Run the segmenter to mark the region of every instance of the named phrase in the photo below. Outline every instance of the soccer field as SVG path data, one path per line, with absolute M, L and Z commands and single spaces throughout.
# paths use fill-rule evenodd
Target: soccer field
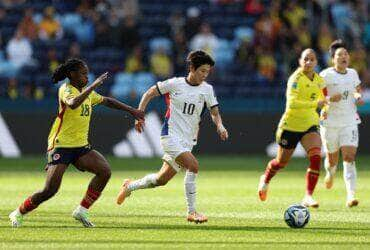
M 136 191 L 121 207 L 115 204 L 116 195 L 123 179 L 128 177 L 135 178 L 157 170 L 161 163 L 160 159 L 124 159 L 108 158 L 113 170 L 112 177 L 101 198 L 91 209 L 90 216 L 96 227 L 87 229 L 71 218 L 71 212 L 80 201 L 91 178 L 91 174 L 78 172 L 71 166 L 65 175 L 60 192 L 26 217 L 22 228 L 12 229 L 8 220 L 8 214 L 15 208 L 30 194 L 43 186 L 45 175 L 43 171 L 44 159 L 40 157 L 26 158 L 15 160 L 0 159 L 0 249 L 22 248 L 33 249 L 39 248 L 78 249 L 146 248 L 165 249 L 200 249 L 211 248 L 244 249 L 248 248 L 269 249 L 305 248 L 370 249 L 370 172 L 368 168 L 370 157 L 362 157 L 358 159 L 358 197 L 360 201 L 359 207 L 349 209 L 345 207 L 345 191 L 341 170 L 337 175 L 333 189 L 329 191 L 323 187 L 323 170 L 314 196 L 320 203 L 320 209 L 310 209 L 311 219 L 305 229 L 291 229 L 284 223 L 283 212 L 288 206 L 301 200 L 304 195 L 306 163 L 303 159 L 293 159 L 290 165 L 272 180 L 268 200 L 264 203 L 259 202 L 256 191 L 258 182 L 268 158 L 255 156 L 251 157 L 200 157 L 200 174 L 197 180 L 198 192 L 197 209 L 209 216 L 209 222 L 201 225 L 189 224 L 185 219 L 186 214 L 183 187 L 183 173 L 179 173 L 167 186 L 154 189 Z

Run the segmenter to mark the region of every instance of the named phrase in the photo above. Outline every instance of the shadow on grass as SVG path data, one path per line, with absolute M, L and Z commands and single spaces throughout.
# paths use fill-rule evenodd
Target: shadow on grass
M 118 223 L 115 225 L 98 225 L 93 229 L 85 229 L 96 231 L 110 229 L 136 230 L 177 231 L 216 231 L 239 232 L 245 232 L 247 233 L 252 232 L 291 233 L 307 233 L 311 234 L 326 233 L 342 235 L 344 233 L 348 236 L 358 236 L 362 232 L 367 234 L 370 230 L 370 228 L 345 228 L 323 227 L 309 227 L 302 229 L 292 229 L 285 226 L 272 226 L 268 227 L 262 226 L 261 227 L 244 225 L 245 226 L 229 226 L 211 225 L 201 224 L 203 225 L 185 224 L 178 225 L 170 224 L 129 223 Z M 19 229 L 23 230 L 34 229 L 72 229 L 83 230 L 82 226 L 78 223 L 74 225 L 59 224 L 67 221 L 61 219 L 56 225 L 55 221 L 49 225 L 26 225 Z M 0 226 L 0 228 L 10 228 L 10 224 L 9 226 Z
M 99 240 L 89 239 L 78 239 L 74 240 L 68 239 L 36 240 L 15 239 L 2 241 L 4 242 L 2 243 L 11 242 L 14 247 L 16 243 L 25 243 L 29 244 L 42 243 L 47 243 L 76 244 L 117 244 L 123 245 L 136 244 L 143 245 L 152 244 L 156 245 L 173 244 L 183 244 L 190 245 L 188 244 L 205 245 L 221 244 L 232 245 L 255 245 L 260 244 L 265 245 L 269 244 L 278 245 L 297 245 L 295 244 L 310 246 L 316 245 L 317 246 L 326 244 L 335 245 L 341 245 L 350 246 L 359 245 L 363 246 L 366 245 L 370 245 L 370 243 L 366 242 L 350 241 L 340 241 L 336 242 L 330 241 L 290 241 L 292 240 L 286 241 L 282 240 L 276 241 L 260 240 L 262 241 L 254 240 L 249 241 L 245 240 L 241 241 L 236 240 L 230 241 L 206 241 L 190 239 L 189 241 L 183 240 L 170 239 L 168 240 L 131 240 L 123 238 L 119 240 L 109 239 L 110 240 L 105 240 L 97 239 Z

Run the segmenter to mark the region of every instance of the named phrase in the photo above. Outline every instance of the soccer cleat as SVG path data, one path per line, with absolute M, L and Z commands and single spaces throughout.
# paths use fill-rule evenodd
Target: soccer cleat
M 188 222 L 193 222 L 197 224 L 200 223 L 200 224 L 203 223 L 207 222 L 208 220 L 207 216 L 201 214 L 196 212 L 195 212 L 188 214 L 187 219 Z
M 347 207 L 352 208 L 350 207 L 356 206 L 360 203 L 359 202 L 357 199 L 351 199 L 346 201 L 348 202 L 346 203 Z
M 326 188 L 329 189 L 333 186 L 333 183 L 336 170 L 336 167 L 331 167 L 328 169 L 326 169 L 326 175 L 324 181 Z
M 23 222 L 23 216 L 19 211 L 17 208 L 16 210 L 15 210 L 11 213 L 9 214 L 9 218 L 11 222 L 12 226 L 12 227 L 16 228 L 22 226 Z
M 131 182 L 131 180 L 129 179 L 125 179 L 118 195 L 116 201 L 117 204 L 120 205 L 124 202 L 125 198 L 129 197 L 131 195 L 131 191 L 128 190 L 128 186 Z
M 265 201 L 267 199 L 268 183 L 265 183 L 265 175 L 262 175 L 260 178 L 259 186 L 258 187 L 258 191 L 259 197 L 261 201 Z
M 81 211 L 81 210 L 77 208 L 73 211 L 72 216 L 74 218 L 82 223 L 84 227 L 88 228 L 92 227 L 96 227 L 95 226 L 89 219 L 88 216 L 88 212 Z
M 318 208 L 319 207 L 319 203 L 312 198 L 312 196 L 308 195 L 306 195 L 303 200 L 301 204 L 306 207 Z

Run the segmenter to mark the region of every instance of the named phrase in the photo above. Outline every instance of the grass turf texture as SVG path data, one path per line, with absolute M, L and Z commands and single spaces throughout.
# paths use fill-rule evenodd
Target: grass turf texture
M 101 198 L 92 208 L 90 216 L 97 228 L 87 229 L 71 218 L 71 212 L 81 200 L 91 175 L 77 171 L 71 166 L 65 175 L 59 193 L 25 218 L 23 228 L 11 229 L 7 215 L 29 195 L 43 186 L 45 175 L 43 171 L 44 159 L 36 157 L 13 160 L 0 159 L 0 249 L 22 248 L 33 249 L 38 248 L 79 249 L 148 248 L 165 249 L 184 248 L 188 249 L 221 248 L 237 248 L 242 249 L 254 247 L 260 249 L 307 248 L 370 249 L 370 194 L 369 189 L 370 171 L 366 170 L 370 157 L 362 157 L 358 159 L 358 197 L 360 201 L 359 207 L 350 209 L 345 207 L 345 191 L 341 171 L 337 173 L 333 189 L 327 191 L 323 186 L 323 170 L 314 196 L 320 203 L 320 208 L 316 210 L 310 209 L 311 220 L 305 229 L 289 229 L 283 219 L 283 212 L 289 205 L 299 202 L 304 195 L 306 163 L 304 159 L 293 159 L 290 165 L 272 180 L 268 200 L 263 203 L 258 200 L 256 189 L 258 181 L 268 159 L 264 157 L 232 157 L 199 157 L 200 173 L 197 180 L 198 194 L 198 210 L 209 216 L 209 223 L 200 225 L 190 224 L 185 220 L 185 204 L 183 192 L 183 173 L 178 174 L 167 186 L 154 189 L 137 191 L 121 206 L 115 205 L 115 197 L 124 177 L 136 178 L 155 171 L 161 163 L 159 159 L 123 159 L 109 158 L 113 171 L 112 177 Z

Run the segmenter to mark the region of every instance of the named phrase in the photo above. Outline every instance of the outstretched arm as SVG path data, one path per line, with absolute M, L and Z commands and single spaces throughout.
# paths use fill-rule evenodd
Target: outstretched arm
M 80 106 L 93 90 L 100 86 L 107 77 L 108 75 L 108 71 L 100 76 L 89 86 L 84 89 L 78 96 L 71 98 L 70 98 L 65 101 L 66 105 L 72 109 L 75 109 Z
M 222 140 L 224 141 L 228 139 L 228 132 L 223 125 L 221 116 L 219 112 L 219 108 L 217 106 L 212 108 L 211 108 L 210 112 L 213 123 L 215 124 L 217 129 L 217 133 L 218 133 L 221 139 Z
M 104 97 L 102 102 L 100 103 L 103 105 L 110 108 L 124 111 L 129 113 L 137 120 L 143 120 L 144 118 L 144 112 L 136 109 L 115 99 L 115 98 L 108 97 Z
M 156 85 L 154 85 L 145 92 L 142 97 L 139 104 L 138 110 L 145 112 L 147 106 L 150 101 L 155 97 L 160 96 L 160 94 Z M 143 130 L 144 125 L 144 121 L 136 121 L 135 124 L 135 128 L 140 134 Z

